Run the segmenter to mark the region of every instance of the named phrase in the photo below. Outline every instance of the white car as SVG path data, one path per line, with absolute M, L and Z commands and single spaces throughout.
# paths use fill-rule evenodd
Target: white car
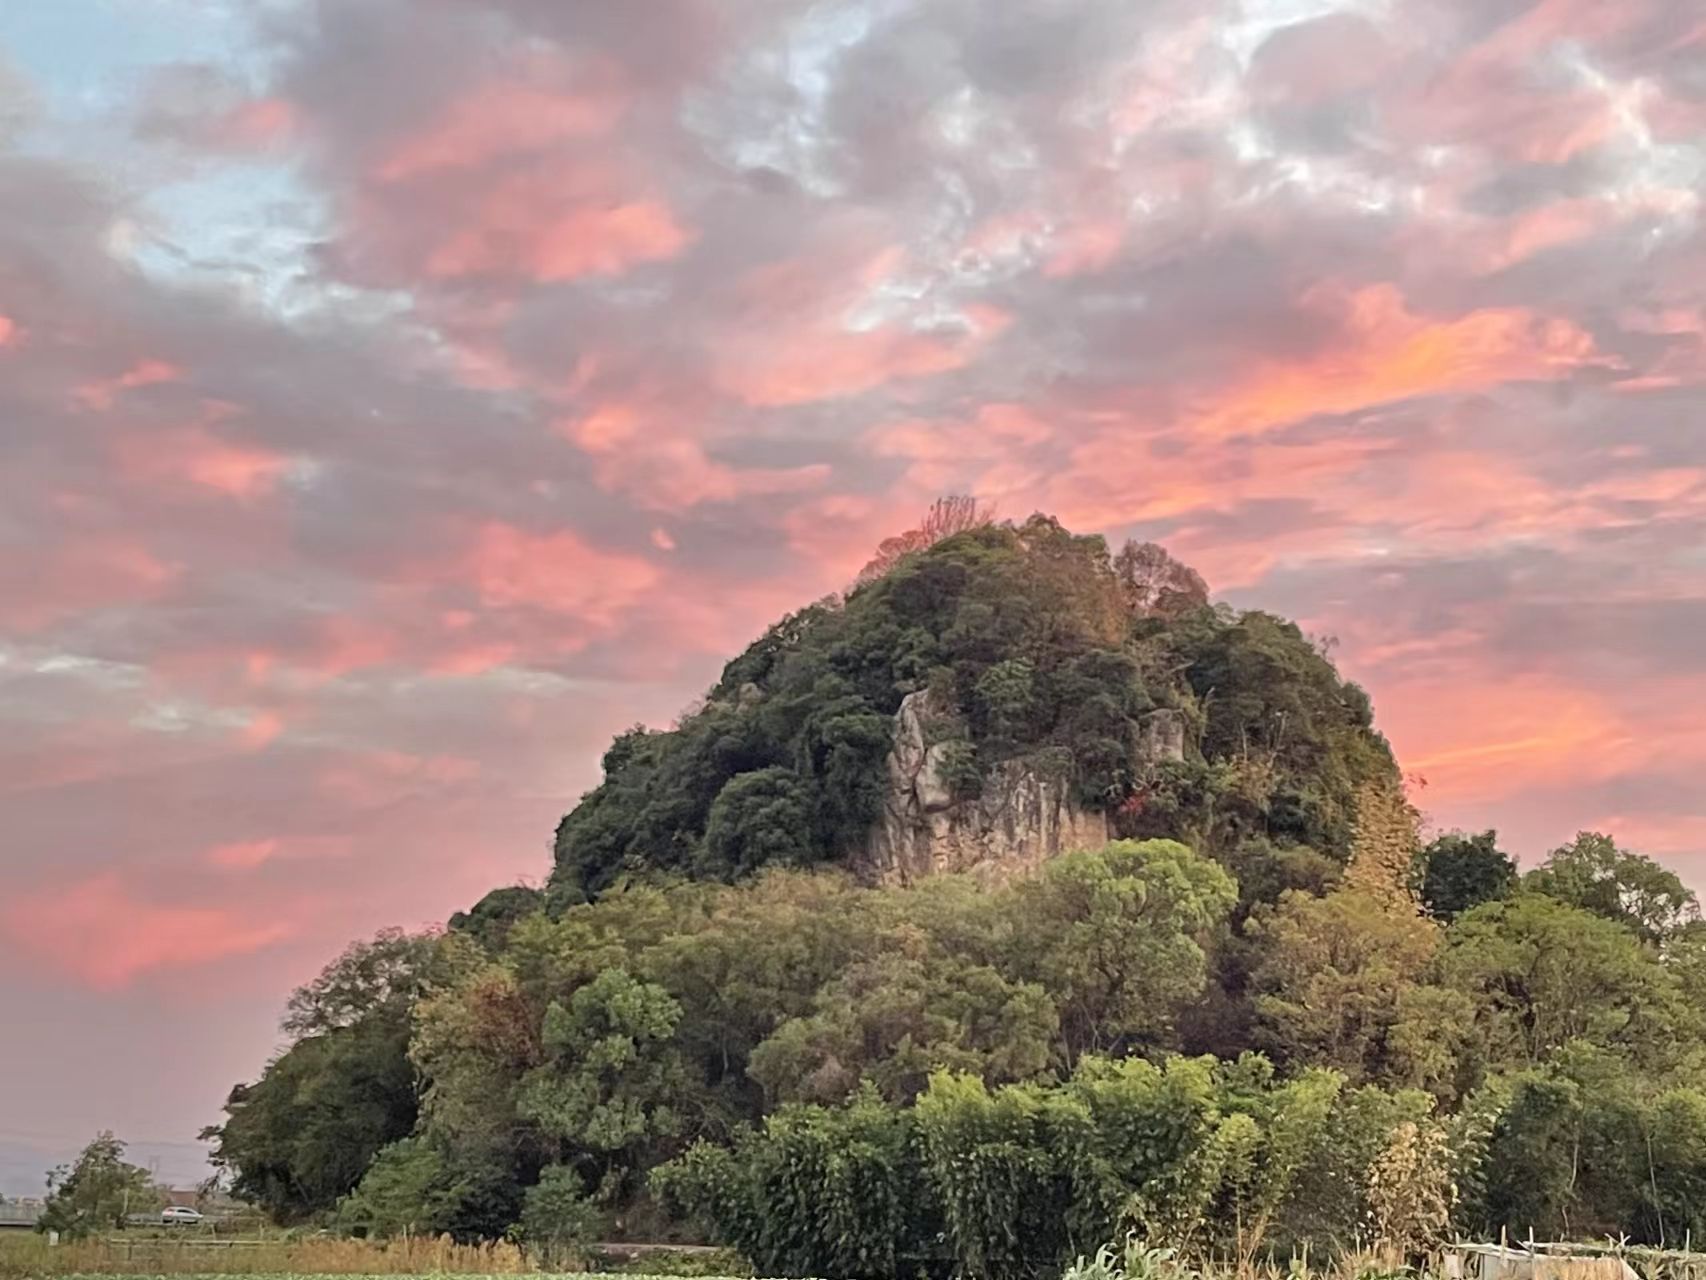
M 204 1215 L 195 1209 L 184 1206 L 170 1206 L 161 1211 L 161 1223 L 168 1225 L 189 1225 L 198 1224 L 204 1221 Z

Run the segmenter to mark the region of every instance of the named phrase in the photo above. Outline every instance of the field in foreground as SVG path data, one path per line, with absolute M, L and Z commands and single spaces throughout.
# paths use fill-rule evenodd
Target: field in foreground
M 276 1236 L 213 1242 L 142 1236 L 82 1240 L 51 1246 L 42 1235 L 0 1233 L 0 1280 L 74 1280 L 79 1276 L 175 1278 L 247 1276 L 269 1280 L 302 1280 L 306 1277 L 507 1276 L 605 1268 L 567 1266 L 543 1269 L 515 1244 L 500 1242 L 465 1246 L 444 1238 L 409 1237 L 380 1242 L 349 1238 Z M 749 1274 L 737 1256 L 723 1250 L 656 1253 L 628 1262 L 620 1271 L 629 1280 L 680 1280 L 684 1269 L 705 1280 L 727 1280 Z M 676 1274 L 642 1275 L 641 1271 L 671 1272 Z
M 522 1250 L 512 1244 L 460 1245 L 445 1239 L 403 1239 L 382 1243 L 351 1239 L 277 1237 L 212 1243 L 153 1238 L 93 1239 L 50 1245 L 44 1237 L 32 1234 L 0 1238 L 0 1280 L 33 1277 L 145 1275 L 291 1276 L 512 1275 L 536 1270 Z

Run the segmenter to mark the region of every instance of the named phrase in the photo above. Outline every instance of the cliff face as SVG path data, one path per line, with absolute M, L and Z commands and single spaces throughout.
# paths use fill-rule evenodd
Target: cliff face
M 888 785 L 883 813 L 851 863 L 860 877 L 874 883 L 908 883 L 931 874 L 970 871 L 993 882 L 1029 872 L 1048 859 L 1070 851 L 1101 848 L 1110 839 L 1107 816 L 1076 805 L 1065 773 L 1040 761 L 1012 760 L 991 769 L 978 798 L 955 800 L 941 773 L 946 743 L 931 743 L 929 729 L 932 716 L 926 692 L 908 694 L 895 717 L 894 739 L 887 763 Z

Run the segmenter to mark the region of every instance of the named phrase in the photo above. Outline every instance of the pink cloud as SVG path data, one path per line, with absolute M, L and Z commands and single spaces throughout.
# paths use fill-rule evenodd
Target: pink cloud
M 262 950 L 290 937 L 294 929 L 284 922 L 252 920 L 226 908 L 165 904 L 139 899 L 127 890 L 117 873 L 104 873 L 59 889 L 46 889 L 23 895 L 0 910 L 0 922 L 13 940 L 35 956 L 90 987 L 106 991 L 123 988 L 145 974 L 189 968 Z
M 503 641 L 451 646 L 426 662 L 426 670 L 435 675 L 458 677 L 475 676 L 511 663 L 519 657 L 522 650 L 515 644 Z
M 277 97 L 263 97 L 242 102 L 213 124 L 212 141 L 239 151 L 265 150 L 287 141 L 296 134 L 301 125 L 300 114 L 292 101 Z
M 1043 268 L 1043 274 L 1050 278 L 1063 278 L 1101 271 L 1117 259 L 1125 243 L 1128 229 L 1127 223 L 1119 217 L 1081 223 L 1070 227 L 1054 237 L 1050 255 Z
M 1395 285 L 1377 284 L 1349 293 L 1330 288 L 1317 291 L 1317 300 L 1344 316 L 1344 337 L 1313 360 L 1262 361 L 1223 392 L 1205 394 L 1192 416 L 1194 428 L 1216 437 L 1263 430 L 1318 414 L 1337 414 L 1419 396 L 1470 391 L 1518 379 L 1548 379 L 1598 361 L 1591 336 L 1567 319 L 1550 318 L 1519 308 L 1485 308 L 1451 319 L 1434 321 L 1414 314 Z
M 970 365 L 989 341 L 1006 328 L 1012 317 L 993 307 L 969 308 L 956 324 L 930 329 L 889 326 L 867 330 L 850 330 L 837 323 L 810 330 L 768 335 L 771 340 L 730 352 L 719 361 L 716 378 L 724 391 L 757 407 L 779 407 L 852 396 L 882 386 L 949 372 Z
M 334 678 L 351 672 L 386 664 L 401 653 L 401 640 L 387 624 L 359 614 L 337 613 L 318 618 L 313 629 L 313 638 L 302 658 L 303 663 L 320 675 Z
M 1427 778 L 1431 791 L 1457 805 L 1488 801 L 1526 787 L 1551 783 L 1567 774 L 1582 783 L 1619 774 L 1635 762 L 1640 746 L 1638 727 L 1595 691 L 1543 675 L 1491 681 L 1475 681 L 1468 670 L 1458 670 L 1448 682 L 1405 683 L 1401 677 L 1380 682 L 1381 722 L 1406 768 Z
M 479 167 L 498 157 L 543 151 L 568 141 L 606 135 L 618 122 L 627 106 L 624 96 L 612 90 L 575 92 L 534 84 L 501 81 L 484 85 L 453 102 L 425 129 L 404 139 L 376 171 L 381 182 L 394 183 L 445 170 Z
M 710 501 L 726 502 L 751 497 L 801 492 L 823 484 L 829 477 L 829 469 L 821 464 L 787 468 L 737 468 L 711 460 L 700 441 L 691 435 L 691 419 L 664 400 L 653 406 L 610 402 L 558 423 L 558 431 L 594 460 L 594 476 L 601 488 L 630 495 L 655 509 L 680 512 Z
M 84 408 L 100 411 L 110 409 L 122 391 L 180 382 L 185 376 L 183 369 L 169 362 L 151 358 L 138 361 L 119 376 L 86 384 L 75 391 L 73 399 Z
M 252 870 L 271 860 L 281 847 L 279 840 L 272 838 L 255 840 L 233 842 L 217 845 L 207 850 L 202 857 L 208 865 L 224 870 Z
M 616 276 L 636 265 L 675 257 L 693 238 L 661 201 L 646 198 L 618 200 L 584 190 L 580 182 L 563 174 L 536 172 L 503 179 L 475 199 L 466 221 L 432 249 L 423 267 L 428 276 L 445 280 L 475 276 L 518 277 L 543 284 L 589 276 Z
M 399 751 L 378 750 L 352 754 L 319 770 L 315 787 L 322 799 L 347 810 L 368 811 L 386 808 L 412 798 L 437 795 L 477 779 L 482 771 L 475 760 L 445 755 L 416 755 Z
M 0 349 L 10 346 L 17 340 L 19 333 L 19 328 L 13 320 L 4 314 L 0 314 Z
M 278 739 L 285 730 L 285 721 L 278 713 L 270 711 L 259 711 L 251 714 L 236 736 L 243 748 L 250 751 L 261 751 Z
M 180 577 L 182 565 L 166 562 L 145 546 L 112 534 L 73 537 L 57 547 L 0 556 L 0 582 L 11 581 L 19 584 L 0 594 L 0 621 L 26 632 L 38 631 L 68 618 L 103 609 L 137 604 L 158 597 Z
M 474 585 L 486 605 L 499 608 L 524 607 L 565 616 L 581 624 L 580 641 L 593 631 L 608 630 L 660 583 L 661 571 L 643 558 L 596 549 L 571 530 L 537 534 L 494 520 L 481 526 L 457 569 Z M 564 640 L 576 640 L 573 631 Z
M 198 426 L 119 438 L 114 447 L 121 464 L 128 473 L 152 483 L 180 484 L 186 482 L 236 499 L 251 499 L 269 494 L 292 464 L 289 456 L 261 446 L 230 443 L 208 428 Z

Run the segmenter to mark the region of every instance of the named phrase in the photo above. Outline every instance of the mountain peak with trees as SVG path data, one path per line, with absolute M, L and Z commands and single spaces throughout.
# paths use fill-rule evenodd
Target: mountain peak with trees
M 919 529 L 887 542 L 849 591 L 785 617 L 729 663 L 701 703 L 669 730 L 630 729 L 604 755 L 604 779 L 560 823 L 547 886 L 498 888 L 440 930 L 357 943 L 290 1001 L 287 1045 L 207 1133 L 237 1192 L 285 1222 L 319 1221 L 374 1235 L 516 1236 L 549 1253 L 609 1232 L 735 1245 L 765 1274 L 887 1277 L 922 1268 L 1006 1280 L 1073 1258 L 1129 1232 L 1187 1255 L 1252 1261 L 1288 1249 L 1336 1250 L 1374 1230 L 1409 1249 L 1449 1231 L 1673 1239 L 1706 1227 L 1706 927 L 1677 876 L 1602 834 L 1584 833 L 1521 875 L 1493 831 L 1427 840 L 1366 696 L 1290 621 L 1212 603 L 1200 577 L 1151 544 L 1110 548 L 1044 517 L 1003 524 L 965 500 L 941 503 Z M 1020 776 L 1083 819 L 1098 841 L 1005 867 L 930 857 L 893 875 L 867 857 L 894 798 L 904 709 L 920 830 L 959 832 Z
M 557 832 L 550 892 L 557 903 L 592 899 L 623 879 L 662 872 L 733 881 L 767 866 L 857 865 L 888 800 L 897 715 L 909 698 L 928 700 L 928 755 L 942 808 L 968 807 L 991 788 L 1015 790 L 1026 780 L 1047 779 L 1049 803 L 1101 818 L 1113 838 L 1176 837 L 1223 858 L 1266 858 L 1282 868 L 1286 849 L 1310 849 L 1340 864 L 1349 856 L 1357 792 L 1367 784 L 1398 785 L 1390 748 L 1373 728 L 1370 703 L 1294 625 L 1267 614 L 1212 607 L 1201 578 L 1153 544 L 1130 543 L 1112 555 L 1101 538 L 1074 535 L 1048 516 L 998 525 L 967 498 L 939 502 L 918 530 L 887 541 L 850 591 L 785 617 L 727 666 L 701 705 L 668 731 L 637 728 L 619 737 L 604 758 L 604 781 L 565 817 Z M 1146 749 L 1145 722 L 1159 713 L 1176 719 L 1184 731 L 1177 760 Z

